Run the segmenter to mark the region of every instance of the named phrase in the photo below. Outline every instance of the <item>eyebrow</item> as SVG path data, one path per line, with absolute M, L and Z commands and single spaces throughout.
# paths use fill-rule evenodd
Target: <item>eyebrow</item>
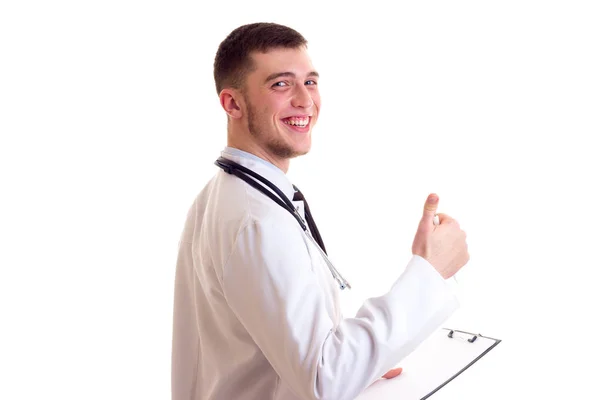
M 277 72 L 279 73 L 274 73 L 270 75 L 265 79 L 265 83 L 267 83 L 272 80 L 281 77 L 289 77 L 294 78 L 297 76 L 292 72 Z M 311 72 L 307 74 L 307 77 L 319 77 L 319 74 L 315 71 L 311 71 Z

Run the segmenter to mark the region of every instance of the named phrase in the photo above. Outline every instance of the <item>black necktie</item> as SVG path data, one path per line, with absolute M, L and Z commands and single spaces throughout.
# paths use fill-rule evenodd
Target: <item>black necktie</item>
M 308 204 L 305 198 L 299 189 L 295 185 L 294 188 L 296 191 L 293 198 L 294 201 L 303 201 L 304 204 L 305 218 L 308 225 L 311 233 L 316 242 L 317 242 L 323 251 L 327 254 L 324 243 L 319 232 L 315 222 L 310 211 Z

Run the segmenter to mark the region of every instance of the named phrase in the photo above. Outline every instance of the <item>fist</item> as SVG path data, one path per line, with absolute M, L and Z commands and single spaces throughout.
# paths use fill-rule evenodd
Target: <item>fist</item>
M 413 255 L 419 255 L 425 259 L 441 274 L 444 279 L 450 278 L 469 261 L 469 257 L 466 240 L 466 234 L 460 227 L 457 221 L 444 214 L 436 214 L 439 201 L 438 195 L 430 194 L 427 199 L 425 204 L 422 218 L 419 223 L 412 247 L 412 251 Z M 439 224 L 434 223 L 436 215 L 439 217 Z

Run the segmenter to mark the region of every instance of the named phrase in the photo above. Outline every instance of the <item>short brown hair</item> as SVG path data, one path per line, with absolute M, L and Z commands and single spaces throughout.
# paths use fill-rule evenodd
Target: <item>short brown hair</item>
M 273 23 L 253 23 L 238 27 L 229 34 L 220 44 L 214 62 L 214 76 L 216 88 L 218 95 L 224 87 L 241 88 L 248 73 L 252 71 L 254 67 L 250 53 L 256 51 L 264 52 L 276 48 L 297 48 L 307 45 L 307 41 L 300 33 L 289 27 Z

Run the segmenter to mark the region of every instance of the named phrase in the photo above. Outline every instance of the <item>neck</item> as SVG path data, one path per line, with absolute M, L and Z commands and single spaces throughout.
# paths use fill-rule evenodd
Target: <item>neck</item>
M 254 155 L 274 165 L 287 174 L 289 168 L 290 160 L 285 158 L 280 158 L 273 155 L 256 143 L 252 141 L 240 139 L 240 137 L 251 137 L 251 135 L 248 131 L 241 135 L 235 135 L 228 129 L 227 146 L 241 150 Z

